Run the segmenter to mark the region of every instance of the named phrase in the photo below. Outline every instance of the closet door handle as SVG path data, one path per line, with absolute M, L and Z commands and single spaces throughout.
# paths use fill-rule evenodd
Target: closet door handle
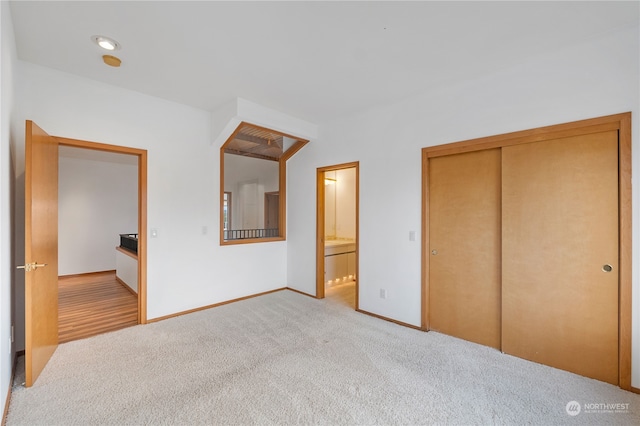
M 612 271 L 613 269 L 613 267 L 609 264 L 605 264 L 604 266 L 603 264 L 602 270 L 607 273 Z

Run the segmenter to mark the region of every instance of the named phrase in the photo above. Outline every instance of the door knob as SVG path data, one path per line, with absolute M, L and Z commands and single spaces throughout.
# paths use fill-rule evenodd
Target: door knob
M 438 253 L 436 249 L 433 249 L 431 252 L 432 255 L 437 255 L 437 253 Z
M 605 272 L 610 272 L 614 269 L 613 268 L 610 264 L 605 264 L 604 266 L 603 264 L 602 270 Z
M 17 265 L 17 269 L 23 269 L 26 271 L 24 272 L 29 272 L 33 270 L 35 270 L 39 267 L 44 267 L 48 265 L 46 264 L 39 264 L 36 262 L 31 262 L 33 263 L 28 263 L 24 265 L 18 266 Z

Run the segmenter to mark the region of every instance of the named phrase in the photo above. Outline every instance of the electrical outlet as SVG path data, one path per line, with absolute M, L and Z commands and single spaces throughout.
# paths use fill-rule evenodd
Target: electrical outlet
M 208 227 L 206 226 L 202 226 L 202 235 L 207 235 L 208 231 Z
M 409 234 L 409 240 L 412 241 L 416 241 L 416 231 L 410 231 Z
M 386 289 L 380 289 L 380 298 L 385 299 L 386 299 L 387 295 L 387 293 Z

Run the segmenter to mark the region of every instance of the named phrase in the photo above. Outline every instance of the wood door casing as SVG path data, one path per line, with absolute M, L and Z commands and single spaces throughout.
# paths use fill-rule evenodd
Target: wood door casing
M 360 283 L 359 260 L 359 199 L 360 190 L 359 171 L 359 162 L 346 163 L 323 167 L 316 169 L 316 292 L 315 297 L 321 299 L 325 297 L 325 219 L 326 212 L 325 187 L 325 182 L 326 172 L 354 168 L 355 172 L 355 238 L 356 250 L 354 262 L 355 262 L 355 310 L 359 312 L 369 313 L 360 309 L 359 304 L 359 287 Z
M 58 342 L 58 141 L 50 136 L 33 122 L 27 120 L 25 143 L 25 264 L 33 262 L 47 265 L 25 273 L 25 386 L 30 387 L 38 377 L 57 348 Z
M 138 324 L 145 324 L 148 322 L 147 315 L 147 249 L 147 177 L 147 151 L 143 149 L 127 147 L 82 140 L 67 138 L 56 134 L 55 138 L 59 145 L 68 146 L 78 148 L 109 152 L 121 154 L 134 155 L 138 157 L 138 251 L 137 255 L 138 261 Z
M 504 147 L 502 174 L 503 202 L 502 313 L 503 317 L 502 342 L 503 351 L 516 356 L 618 385 L 618 131 L 609 131 L 548 141 Z M 603 272 L 603 264 L 613 267 L 613 272 Z
M 430 329 L 467 340 L 500 349 L 501 333 L 501 299 L 500 276 L 501 244 L 500 240 L 501 160 L 500 148 L 433 158 L 429 160 L 429 225 L 430 244 L 427 254 L 430 258 L 429 295 Z

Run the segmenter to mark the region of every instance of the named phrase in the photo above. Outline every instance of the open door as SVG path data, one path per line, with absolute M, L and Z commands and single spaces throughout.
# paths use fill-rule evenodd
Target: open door
M 25 143 L 25 265 L 19 267 L 25 269 L 25 369 L 26 379 L 25 384 L 28 388 L 35 382 L 58 346 L 58 141 L 50 136 L 31 121 L 27 121 Z

